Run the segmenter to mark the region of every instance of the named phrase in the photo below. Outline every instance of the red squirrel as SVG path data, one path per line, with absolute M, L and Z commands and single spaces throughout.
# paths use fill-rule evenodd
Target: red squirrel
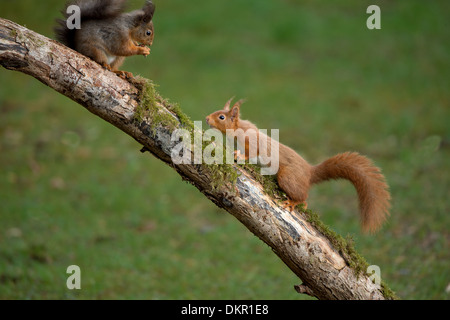
M 154 31 L 152 19 L 155 11 L 155 5 L 149 0 L 147 0 L 143 8 L 128 13 L 124 13 L 124 8 L 127 0 L 71 0 L 71 2 L 67 3 L 66 8 L 73 5 L 77 6 L 80 11 L 80 29 L 69 29 L 67 22 L 70 15 L 64 11 L 65 20 L 57 19 L 58 25 L 55 29 L 57 40 L 69 47 L 89 57 L 107 69 L 114 72 L 124 78 L 129 78 L 133 76 L 131 72 L 117 70 L 124 61 L 125 57 L 135 55 L 142 55 L 146 56 L 150 54 L 150 49 L 146 46 L 151 46 L 154 38 Z
M 288 200 L 283 203 L 283 207 L 292 212 L 296 206 L 303 203 L 306 209 L 308 193 L 312 185 L 332 179 L 346 179 L 353 183 L 358 195 L 362 229 L 365 232 L 374 232 L 378 230 L 389 214 L 390 202 L 390 195 L 386 181 L 380 169 L 374 165 L 370 159 L 355 152 L 345 152 L 334 156 L 315 166 L 310 164 L 292 149 L 280 143 L 274 141 L 268 136 L 269 143 L 278 143 L 279 155 L 279 165 L 277 175 L 278 186 L 286 193 Z M 239 101 L 230 109 L 232 98 L 225 105 L 223 109 L 206 116 L 206 121 L 209 126 L 227 134 L 227 129 L 236 130 L 233 137 L 244 151 L 245 160 L 252 158 L 252 146 L 259 157 L 260 153 L 259 143 L 250 144 L 249 135 L 244 134 L 249 130 L 253 130 L 258 140 L 263 136 L 255 125 L 249 121 L 240 119 L 240 107 L 243 101 Z M 233 132 L 229 130 L 228 135 Z M 236 157 L 240 156 L 235 153 Z

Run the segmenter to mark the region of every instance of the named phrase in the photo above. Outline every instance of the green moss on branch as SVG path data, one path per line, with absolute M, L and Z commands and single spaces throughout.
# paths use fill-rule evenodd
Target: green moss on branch
M 178 104 L 171 103 L 167 99 L 163 99 L 156 90 L 156 85 L 149 80 L 139 77 L 132 81 L 140 91 L 139 100 L 140 104 L 135 111 L 135 120 L 141 122 L 149 118 L 151 125 L 151 130 L 153 134 L 158 126 L 163 126 L 173 130 L 180 126 L 188 130 L 193 137 L 195 128 L 192 121 L 181 109 Z M 322 222 L 317 214 L 310 210 L 304 210 L 302 206 L 298 206 L 298 210 L 305 213 L 308 222 L 309 222 L 328 239 L 334 248 L 342 255 L 349 266 L 355 271 L 356 275 L 367 275 L 368 262 L 355 250 L 352 237 L 344 238 L 335 232 Z M 240 174 L 235 165 L 227 164 L 225 160 L 226 154 L 225 149 L 223 151 L 223 164 L 203 164 L 206 169 L 210 172 L 212 190 L 214 190 L 228 184 L 230 190 L 234 190 L 234 186 Z M 279 200 L 286 199 L 286 195 L 279 187 L 275 176 L 263 175 L 259 173 L 260 167 L 252 164 L 238 165 L 246 171 L 257 181 L 262 185 L 265 192 L 271 197 Z M 386 299 L 398 299 L 394 292 L 383 282 L 381 284 L 382 293 Z M 208 144 L 203 141 L 202 148 L 202 153 Z M 166 109 L 172 113 L 167 113 Z

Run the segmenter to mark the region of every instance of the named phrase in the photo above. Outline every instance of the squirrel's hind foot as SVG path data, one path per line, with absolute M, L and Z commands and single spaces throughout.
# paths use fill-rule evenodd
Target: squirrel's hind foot
M 307 209 L 307 205 L 306 201 L 300 202 L 288 199 L 288 200 L 282 202 L 281 206 L 285 209 L 290 210 L 288 211 L 292 212 L 294 211 L 296 206 L 300 204 L 302 204 L 304 208 L 303 210 L 305 210 Z
M 109 71 L 113 72 L 121 78 L 125 80 L 129 79 L 134 78 L 134 75 L 130 72 L 118 70 L 113 70 L 113 69 L 110 65 L 106 63 L 101 63 L 102 67 Z
M 110 65 L 106 63 L 101 63 L 101 66 L 105 69 L 109 71 L 113 71 Z
M 119 71 L 112 71 L 115 73 L 121 78 L 126 80 L 129 79 L 134 78 L 134 75 L 130 72 L 125 71 L 121 71 L 117 70 Z

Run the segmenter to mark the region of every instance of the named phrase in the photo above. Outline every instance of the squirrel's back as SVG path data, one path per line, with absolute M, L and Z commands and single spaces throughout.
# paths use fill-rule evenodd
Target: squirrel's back
M 66 22 L 70 15 L 66 12 L 68 7 L 72 5 L 77 5 L 80 9 L 80 17 L 81 23 L 94 20 L 104 20 L 114 18 L 122 14 L 124 11 L 126 0 L 74 0 L 67 3 L 64 10 L 62 12 L 64 19 L 57 19 L 58 26 L 55 29 L 56 39 L 70 48 L 75 49 L 75 37 L 76 29 L 69 29 Z

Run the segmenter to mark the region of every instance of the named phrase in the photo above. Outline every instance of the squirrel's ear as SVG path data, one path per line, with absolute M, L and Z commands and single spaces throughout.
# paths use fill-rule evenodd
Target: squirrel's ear
M 238 101 L 234 104 L 233 108 L 237 107 L 239 109 L 242 104 L 246 101 L 246 99 L 242 99 Z
M 223 109 L 225 111 L 229 111 L 231 104 L 231 103 L 234 98 L 234 95 L 232 98 L 227 101 Z
M 244 99 L 242 99 L 236 102 L 231 110 L 231 117 L 230 117 L 233 122 L 236 118 L 239 118 L 240 108 L 242 104 L 243 103 L 247 100 Z
M 230 117 L 231 121 L 234 121 L 239 118 L 240 108 L 240 106 L 236 106 L 237 105 L 233 106 L 233 107 L 230 112 Z
M 148 0 L 142 10 L 144 11 L 144 15 L 142 19 L 145 23 L 149 23 L 152 19 L 155 11 L 155 6 L 151 0 Z

